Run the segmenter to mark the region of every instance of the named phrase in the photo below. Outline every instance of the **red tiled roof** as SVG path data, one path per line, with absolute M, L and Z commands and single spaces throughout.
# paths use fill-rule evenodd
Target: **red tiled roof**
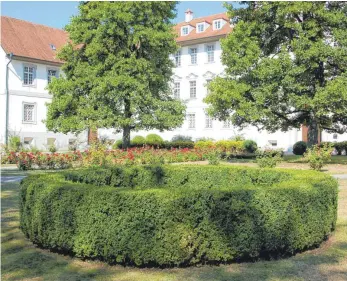
M 174 28 L 174 29 L 178 36 L 176 40 L 179 43 L 192 40 L 201 39 L 209 37 L 220 36 L 224 36 L 231 32 L 232 31 L 232 27 L 230 26 L 229 19 L 226 13 L 219 13 L 221 14 L 217 14 L 204 17 L 197 18 L 192 20 L 188 22 L 182 22 L 177 24 Z M 212 24 L 213 20 L 217 20 L 219 19 L 224 19 L 226 22 L 222 28 L 218 30 L 213 30 L 213 28 Z M 203 23 L 201 22 L 206 22 L 210 24 L 210 25 L 204 32 L 198 33 L 196 31 L 196 27 L 197 23 Z M 181 27 L 186 26 L 186 25 L 190 25 L 194 27 L 194 28 L 189 34 L 185 36 L 181 36 Z
M 61 63 L 63 62 L 56 58 L 56 53 L 68 40 L 68 33 L 62 30 L 9 17 L 1 16 L 1 39 L 0 43 L 6 53 L 12 53 L 16 56 L 56 63 Z M 174 29 L 178 36 L 176 40 L 179 43 L 192 40 L 218 36 L 224 36 L 232 31 L 226 12 L 209 16 L 192 19 L 189 23 L 185 22 L 178 23 L 174 28 Z M 213 20 L 217 20 L 218 19 L 223 19 L 227 21 L 221 29 L 217 30 L 213 30 L 212 25 Z M 210 25 L 204 32 L 196 33 L 196 23 L 206 22 L 210 24 Z M 190 25 L 195 28 L 186 36 L 181 36 L 181 26 Z M 56 47 L 56 51 L 51 49 L 51 44 Z
M 67 43 L 68 37 L 68 33 L 62 30 L 50 27 L 4 16 L 1 16 L 1 45 L 6 53 L 12 53 L 17 56 L 57 63 L 63 63 L 55 57 L 57 51 L 52 50 L 50 44 L 54 45 L 57 50 Z

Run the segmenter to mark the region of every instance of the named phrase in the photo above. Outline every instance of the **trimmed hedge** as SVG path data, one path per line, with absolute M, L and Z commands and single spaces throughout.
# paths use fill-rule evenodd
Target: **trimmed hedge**
M 20 200 L 20 227 L 29 239 L 40 246 L 86 258 L 96 258 L 112 263 L 130 264 L 140 266 L 150 265 L 169 266 L 190 265 L 200 263 L 216 263 L 285 255 L 292 254 L 320 244 L 331 232 L 335 227 L 337 206 L 337 181 L 327 175 L 311 171 L 280 171 L 222 166 L 164 166 L 118 167 L 111 169 L 78 170 L 69 172 L 30 176 L 22 181 Z

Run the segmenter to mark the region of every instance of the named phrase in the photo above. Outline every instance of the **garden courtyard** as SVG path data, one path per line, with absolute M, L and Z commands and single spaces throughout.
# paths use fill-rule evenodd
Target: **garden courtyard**
M 323 173 L 339 175 L 338 214 L 336 229 L 328 240 L 322 243 L 319 248 L 309 250 L 288 258 L 273 260 L 264 260 L 253 262 L 234 263 L 216 266 L 204 265 L 182 268 L 136 268 L 131 266 L 111 265 L 100 261 L 84 260 L 52 252 L 38 248 L 27 239 L 19 228 L 19 182 L 14 180 L 26 175 L 38 173 L 38 171 L 21 172 L 13 170 L 2 170 L 2 178 L 7 181 L 2 183 L 1 203 L 2 207 L 2 280 L 120 280 L 161 280 L 255 280 L 313 280 L 317 281 L 330 280 L 336 281 L 341 280 L 347 280 L 347 167 L 345 162 L 345 156 L 333 156 L 331 164 L 326 165 L 323 169 Z M 308 164 L 302 162 L 301 156 L 285 156 L 283 161 L 275 170 L 281 170 L 281 168 L 308 169 Z M 256 164 L 251 160 L 233 160 L 232 163 L 221 163 L 220 167 L 227 165 L 241 165 L 252 166 Z M 202 161 L 198 164 L 207 164 Z

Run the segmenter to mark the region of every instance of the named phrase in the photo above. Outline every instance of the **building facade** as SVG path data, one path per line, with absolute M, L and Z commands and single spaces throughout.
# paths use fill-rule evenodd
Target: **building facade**
M 56 57 L 56 50 L 60 48 L 67 42 L 68 36 L 65 31 L 6 17 L 1 17 L 1 30 L 2 36 L 0 52 L 0 95 L 1 113 L 0 124 L 1 128 L 0 143 L 5 143 L 6 121 L 6 97 L 9 96 L 9 111 L 8 130 L 10 135 L 19 135 L 24 144 L 44 149 L 53 143 L 61 150 L 66 150 L 68 146 L 77 140 L 82 146 L 87 144 L 87 132 L 79 135 L 54 133 L 47 130 L 43 120 L 46 118 L 47 109 L 46 104 L 50 102 L 51 96 L 46 88 L 52 77 L 59 77 L 61 63 Z M 207 105 L 203 101 L 207 94 L 207 85 L 215 76 L 223 76 L 224 68 L 221 62 L 221 49 L 220 40 L 233 30 L 225 13 L 194 19 L 192 11 L 187 10 L 185 14 L 185 21 L 176 25 L 175 30 L 178 36 L 176 40 L 181 49 L 171 57 L 175 64 L 172 80 L 172 89 L 174 97 L 182 100 L 187 106 L 185 121 L 181 128 L 170 131 L 161 132 L 155 131 L 143 131 L 132 133 L 132 135 L 146 135 L 150 133 L 157 133 L 167 140 L 178 134 L 188 136 L 196 139 L 204 137 L 216 139 L 228 139 L 238 135 L 255 140 L 259 146 L 268 146 L 290 152 L 294 143 L 302 139 L 302 130 L 292 130 L 288 132 L 281 132 L 271 133 L 264 131 L 259 132 L 255 127 L 249 127 L 240 131 L 228 122 L 221 122 L 213 119 L 206 114 Z M 116 140 L 121 138 L 121 134 L 114 134 L 112 129 L 98 129 L 98 136 Z M 322 132 L 322 141 L 339 141 L 347 139 L 347 134 L 341 135 L 326 134 Z M 8 87 L 6 87 L 6 79 L 8 79 Z M 6 78 L 6 71 L 8 71 L 8 78 Z

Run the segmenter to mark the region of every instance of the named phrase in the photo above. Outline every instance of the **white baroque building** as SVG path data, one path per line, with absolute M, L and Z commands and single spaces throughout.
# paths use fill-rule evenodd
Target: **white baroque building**
M 52 76 L 58 76 L 62 62 L 56 58 L 56 50 L 63 46 L 67 41 L 68 36 L 65 31 L 8 17 L 1 17 L 0 77 L 0 128 L 0 143 L 5 143 L 6 133 L 6 127 L 10 136 L 19 135 L 23 143 L 43 149 L 54 143 L 61 150 L 66 150 L 69 144 L 77 140 L 83 144 L 87 144 L 88 136 L 87 132 L 80 135 L 54 133 L 47 130 L 43 121 L 46 117 L 46 103 L 50 103 L 51 97 L 46 88 Z M 206 84 L 217 75 L 223 76 L 224 67 L 221 62 L 221 49 L 220 40 L 233 30 L 225 13 L 193 19 L 193 11 L 187 10 L 185 14 L 185 21 L 176 25 L 177 39 L 180 49 L 172 58 L 176 65 L 172 79 L 173 95 L 187 104 L 186 117 L 183 127 L 170 131 L 161 132 L 155 131 L 142 131 L 131 134 L 144 136 L 150 133 L 157 133 L 167 140 L 178 134 L 190 136 L 194 139 L 205 137 L 216 139 L 228 139 L 236 135 L 242 135 L 246 138 L 255 140 L 259 146 L 270 146 L 290 152 L 294 143 L 302 139 L 304 135 L 302 130 L 293 130 L 286 132 L 269 133 L 265 131 L 259 132 L 254 126 L 240 131 L 227 122 L 221 122 L 211 119 L 205 112 L 207 105 L 202 101 L 207 94 Z M 122 134 L 114 134 L 112 129 L 98 129 L 98 137 L 107 137 L 111 139 L 120 139 Z M 347 134 L 341 135 L 332 135 L 322 132 L 322 141 L 339 141 L 347 139 Z M 6 108 L 8 108 L 8 122 L 6 122 Z

